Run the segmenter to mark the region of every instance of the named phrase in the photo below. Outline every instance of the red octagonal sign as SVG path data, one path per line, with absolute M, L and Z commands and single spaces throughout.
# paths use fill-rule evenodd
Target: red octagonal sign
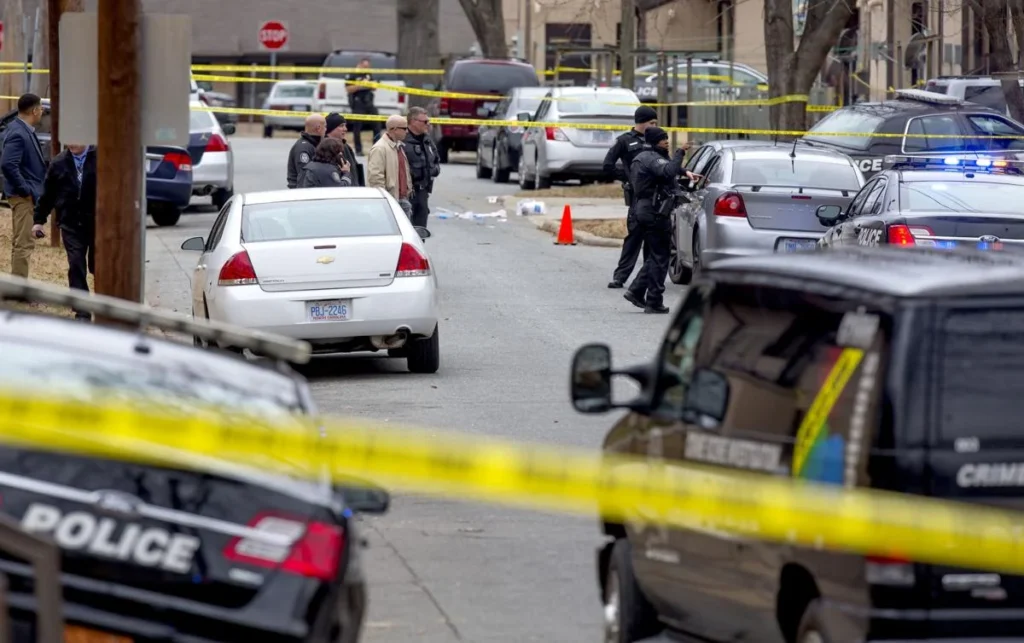
M 274 51 L 278 51 L 284 49 L 288 42 L 289 34 L 287 24 L 279 21 L 266 21 L 261 26 L 258 33 L 258 39 L 260 47 L 265 50 Z

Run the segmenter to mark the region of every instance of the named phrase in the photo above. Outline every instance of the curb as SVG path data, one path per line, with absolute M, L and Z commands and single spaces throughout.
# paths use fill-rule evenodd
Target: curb
M 579 244 L 593 246 L 617 248 L 621 248 L 623 244 L 622 240 L 608 238 L 599 236 L 583 231 L 578 231 L 574 230 L 574 235 L 575 241 Z M 530 217 L 529 220 L 539 229 L 557 235 L 560 227 L 560 222 L 555 220 L 544 217 Z

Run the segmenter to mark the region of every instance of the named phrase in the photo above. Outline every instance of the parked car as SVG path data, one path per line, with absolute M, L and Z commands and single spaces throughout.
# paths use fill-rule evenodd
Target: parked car
M 397 69 L 397 60 L 395 54 L 383 52 L 348 50 L 336 50 L 327 55 L 322 68 L 355 68 L 362 59 L 369 59 L 371 66 L 368 71 L 372 76 L 374 82 L 403 87 L 407 84 L 403 77 L 387 71 Z M 346 79 L 352 74 L 329 71 L 321 71 L 318 81 L 317 99 L 320 105 L 320 110 L 326 112 L 351 113 Z M 407 102 L 405 94 L 388 89 L 375 89 L 374 104 L 381 115 L 404 114 Z
M 147 212 L 158 226 L 172 226 L 177 223 L 183 210 L 188 207 L 192 192 L 192 165 L 188 150 L 184 148 L 171 146 L 154 146 L 146 149 L 145 159 L 146 167 L 146 206 Z M 45 160 L 49 162 L 51 154 L 51 115 L 48 99 L 43 99 L 44 114 L 37 131 Z M 0 140 L 2 140 L 6 128 L 17 115 L 17 110 L 11 110 L 0 118 Z M 2 193 L 3 180 L 0 176 L 0 193 Z
M 776 145 L 770 142 L 726 141 L 707 144 L 696 150 L 685 167 L 701 177 L 688 197 L 690 202 L 674 211 L 673 250 L 669 273 L 672 283 L 688 284 L 707 262 L 722 258 L 774 252 L 791 252 L 814 248 L 825 231 L 815 214 L 820 206 L 833 206 L 845 208 L 864 184 L 864 178 L 851 158 L 840 152 L 826 149 L 796 148 L 791 144 Z
M 223 92 L 218 92 L 213 89 L 212 83 L 205 81 L 198 81 L 197 85 L 199 89 L 198 96 L 198 100 L 208 107 L 214 107 L 233 108 L 237 107 L 237 102 L 234 96 Z M 238 123 L 238 114 L 233 113 L 215 112 L 216 119 L 223 125 Z
M 317 94 L 317 83 L 313 81 L 297 80 L 275 82 L 263 104 L 263 109 L 267 110 L 300 112 L 294 116 L 263 116 L 264 138 L 271 138 L 275 130 L 280 129 L 294 131 L 302 131 L 305 126 L 306 112 L 323 112 Z
M 380 188 L 351 187 L 272 191 L 236 195 L 219 214 L 208 237 L 187 239 L 180 247 L 202 253 L 192 277 L 192 303 L 194 316 L 310 341 L 316 354 L 386 350 L 390 357 L 405 357 L 410 372 L 433 373 L 439 369 L 439 338 L 436 276 L 422 240 L 430 235 L 426 228 L 414 228 L 396 200 Z
M 741 63 L 730 63 L 725 61 L 699 60 L 692 61 L 692 84 L 688 79 L 688 68 L 686 60 L 682 58 L 674 68 L 670 59 L 666 68 L 667 72 L 666 84 L 672 101 L 686 101 L 688 87 L 691 83 L 694 88 L 718 88 L 725 90 L 731 87 L 757 87 L 767 91 L 768 87 L 768 77 L 757 69 Z M 642 102 L 656 102 L 658 97 L 658 88 L 661 82 L 658 63 L 638 67 L 635 73 L 635 85 L 634 90 Z M 679 86 L 672 92 L 677 77 Z
M 635 93 L 623 88 L 566 87 L 550 89 L 534 115 L 522 111 L 517 118 L 523 122 L 565 123 L 560 127 L 530 127 L 522 137 L 522 150 L 517 171 L 520 188 L 525 189 L 541 189 L 549 187 L 553 181 L 565 181 L 577 179 L 584 183 L 604 178 L 603 161 L 616 136 L 634 126 L 634 114 L 639 102 Z M 608 125 L 614 129 L 586 129 L 573 127 L 577 123 Z
M 233 194 L 233 152 L 226 136 L 235 132 L 233 124 L 220 125 L 211 112 L 194 110 L 190 111 L 190 137 L 189 150 L 193 166 L 193 195 L 210 196 L 212 204 L 218 208 L 222 207 Z M 197 102 L 194 106 L 202 105 Z
M 527 128 L 515 125 L 481 125 L 478 131 L 477 162 L 476 173 L 477 178 L 490 178 L 496 183 L 508 182 L 510 173 L 518 168 L 522 147 L 522 137 Z M 535 113 L 548 89 L 544 87 L 522 87 L 513 89 L 498 104 L 493 113 L 492 118 L 497 121 L 516 121 L 518 114 L 524 112 Z
M 941 76 L 927 81 L 923 90 L 956 98 L 966 102 L 975 103 L 1004 114 L 1010 116 L 1008 107 L 1000 79 L 990 76 Z M 1017 81 L 1024 88 L 1024 79 Z
M 491 117 L 504 96 L 517 87 L 540 87 L 540 82 L 535 69 L 530 64 L 514 59 L 463 58 L 450 62 L 442 80 L 441 91 L 482 96 L 478 98 L 433 98 L 426 108 L 432 117 L 445 117 L 479 119 L 486 119 Z M 478 150 L 478 127 L 474 125 L 449 125 L 435 122 L 432 126 L 431 135 L 439 151 L 441 163 L 447 163 L 449 151 L 465 152 Z M 494 96 L 490 100 L 483 96 Z

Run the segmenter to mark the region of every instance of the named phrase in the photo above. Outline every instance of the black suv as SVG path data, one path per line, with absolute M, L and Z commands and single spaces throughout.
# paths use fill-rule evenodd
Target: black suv
M 604 452 L 644 457 L 672 466 L 703 465 L 719 470 L 913 494 L 1014 508 L 1024 501 L 1024 435 L 1020 430 L 1020 400 L 1024 395 L 1024 258 L 1016 254 L 918 248 L 905 250 L 855 246 L 835 250 L 736 258 L 713 263 L 687 294 L 653 362 L 627 371 L 613 371 L 609 347 L 597 343 L 581 347 L 574 360 L 571 381 L 573 404 L 580 412 L 629 409 L 605 437 Z M 676 530 L 649 524 L 639 512 L 625 520 L 601 524 L 607 540 L 597 557 L 608 641 L 626 643 L 668 632 L 710 641 L 747 641 L 759 643 L 851 643 L 855 641 L 1024 640 L 1024 577 L 920 563 L 892 555 L 866 556 L 753 540 L 702 523 Z M 642 385 L 640 396 L 625 404 L 611 401 L 612 375 L 631 376 Z M 831 385 L 840 369 L 849 377 Z
M 1024 153 L 1024 126 L 997 111 L 952 97 L 928 91 L 908 89 L 896 91 L 896 99 L 882 102 L 865 102 L 838 109 L 817 123 L 800 139 L 803 143 L 815 146 L 823 145 L 835 148 L 854 158 L 867 179 L 881 170 L 884 157 L 891 155 L 942 155 L 954 152 L 974 152 L 999 153 L 1010 158 L 1017 158 L 1016 153 Z M 1017 136 L 1017 139 L 985 139 L 980 136 Z M 824 136 L 847 132 L 849 136 Z M 935 138 L 925 138 L 921 135 L 935 135 Z

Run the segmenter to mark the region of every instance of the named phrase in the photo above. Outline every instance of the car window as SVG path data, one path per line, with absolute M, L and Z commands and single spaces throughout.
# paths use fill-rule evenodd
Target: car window
M 232 207 L 233 198 L 221 209 L 211 229 L 204 252 L 209 252 L 215 249 L 218 245 L 221 239 L 230 208 Z
M 813 158 L 779 159 L 754 158 L 738 158 L 733 162 L 732 179 L 734 183 L 746 185 L 800 187 L 854 191 L 860 189 L 860 178 L 856 169 L 852 164 L 822 162 Z
M 855 149 L 863 150 L 868 148 L 872 140 L 871 134 L 877 133 L 884 122 L 884 118 L 867 113 L 859 109 L 840 109 L 830 114 L 813 125 L 804 137 L 805 139 Z M 823 134 L 839 134 L 835 136 L 827 136 Z M 842 134 L 850 134 L 848 137 Z
M 724 167 L 720 155 L 717 155 L 708 165 L 705 170 L 705 178 L 702 185 L 706 185 L 709 183 L 720 183 L 724 181 Z
M 904 181 L 900 186 L 901 194 L 900 198 L 902 209 L 909 211 L 933 211 L 957 213 L 1020 213 L 1020 203 L 1024 203 L 1024 185 L 1013 183 L 973 181 Z
M 542 99 L 533 118 L 534 121 L 539 122 L 543 122 L 544 118 L 546 118 L 548 113 L 549 112 L 554 101 L 550 100 L 544 100 Z
M 632 119 L 638 106 L 639 102 L 632 93 L 618 93 L 604 92 L 586 93 L 566 92 L 561 95 L 558 104 L 558 111 L 560 115 L 576 116 L 582 115 L 616 117 Z
M 453 67 L 447 88 L 453 91 L 465 93 L 495 93 L 506 94 L 512 89 L 518 87 L 535 87 L 540 85 L 537 75 L 533 67 L 520 64 L 502 63 L 470 62 L 459 64 Z
M 193 132 L 211 130 L 216 127 L 216 119 L 212 112 L 196 110 L 190 110 L 190 131 Z
M 246 242 L 254 242 L 322 238 L 400 235 L 400 230 L 389 202 L 381 198 L 346 198 L 245 205 L 242 212 L 242 239 Z
M 983 114 L 966 114 L 967 119 L 980 135 L 987 136 L 1014 136 L 1019 137 L 1024 136 L 1024 128 L 1009 120 L 995 115 Z M 1001 139 L 982 139 L 985 149 L 995 150 L 1024 149 L 1024 139 L 1019 138 Z
M 523 96 L 521 95 L 517 97 L 515 107 L 515 112 L 509 115 L 514 118 L 516 112 L 529 112 L 532 114 L 536 113 L 537 109 L 540 105 L 543 99 L 543 95 L 531 96 Z
M 684 166 L 684 169 L 696 173 L 695 167 L 699 164 L 706 164 L 710 154 L 713 154 L 713 149 L 709 146 L 702 146 L 692 153 Z
M 903 139 L 903 151 L 908 153 L 919 152 L 954 151 L 965 149 L 966 145 L 958 118 L 953 114 L 920 116 L 909 120 L 906 132 L 908 136 Z M 931 136 L 936 138 L 925 138 L 921 135 Z
M 881 210 L 883 197 L 887 184 L 886 179 L 879 179 L 872 188 L 871 192 L 867 196 L 863 204 L 861 212 L 866 215 L 878 214 Z
M 874 179 L 865 184 L 854 198 L 847 211 L 847 215 L 851 217 L 859 216 L 863 212 L 865 203 L 867 199 L 877 185 L 880 179 Z
M 327 55 L 322 67 L 333 68 L 355 68 L 363 58 L 369 59 L 371 68 L 369 72 L 378 76 L 394 76 L 394 74 L 387 74 L 386 70 L 397 68 L 396 63 L 397 59 L 395 56 L 369 52 L 338 52 Z M 326 78 L 339 79 L 344 79 L 350 74 L 338 72 L 325 72 L 321 75 Z
M 766 81 L 746 71 L 734 67 L 730 70 L 729 65 L 721 65 L 710 68 L 713 69 L 709 73 L 720 75 L 723 79 L 724 84 L 728 84 L 728 79 L 731 73 L 732 85 L 750 85 L 755 86 L 766 82 Z
M 964 99 L 969 102 L 975 103 L 995 110 L 1001 112 L 1006 112 L 1007 106 L 1004 93 L 1000 84 L 993 85 L 970 85 L 965 88 Z
M 494 110 L 494 118 L 498 120 L 505 120 L 509 115 L 507 114 L 511 101 L 509 97 L 504 97 L 497 105 Z
M 697 345 L 703 331 L 707 295 L 705 290 L 694 288 L 687 294 L 683 305 L 666 336 L 659 354 L 659 367 L 663 376 L 662 385 L 656 394 L 657 398 L 656 405 L 658 412 L 674 417 L 681 417 L 695 359 Z
M 273 90 L 272 96 L 276 98 L 309 98 L 313 97 L 317 87 L 310 85 L 288 85 L 284 86 L 278 85 Z

